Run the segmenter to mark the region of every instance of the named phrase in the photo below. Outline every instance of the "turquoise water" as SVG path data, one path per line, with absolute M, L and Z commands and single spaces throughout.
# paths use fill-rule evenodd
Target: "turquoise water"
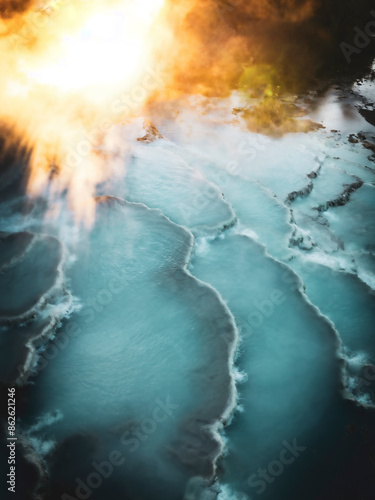
M 246 500 L 259 497 L 272 500 L 331 498 L 337 488 L 334 477 L 358 466 L 365 485 L 369 466 L 361 434 L 369 430 L 375 402 L 372 373 L 375 349 L 373 333 L 375 270 L 373 252 L 374 172 L 363 145 L 348 142 L 348 133 L 371 133 L 361 117 L 351 122 L 338 113 L 342 100 L 335 90 L 315 113 L 328 127 L 310 134 L 289 134 L 275 140 L 249 132 L 239 118 L 232 115 L 229 100 L 203 114 L 199 102 L 182 108 L 177 122 L 165 115 L 156 123 L 165 138 L 146 145 L 135 140 L 142 134 L 137 120 L 116 129 L 116 141 L 127 148 L 111 177 L 97 188 L 97 208 L 94 226 L 76 228 L 62 195 L 60 216 L 41 219 L 37 208 L 22 217 L 15 213 L 7 230 L 18 234 L 0 248 L 0 264 L 16 259 L 0 273 L 0 281 L 12 290 L 5 297 L 0 314 L 14 318 L 1 328 L 4 363 L 9 361 L 2 378 L 12 378 L 28 352 L 24 344 L 49 325 L 49 331 L 34 344 L 40 357 L 28 356 L 32 372 L 23 394 L 20 429 L 50 476 L 42 491 L 46 499 L 56 500 L 65 494 L 78 498 L 77 488 L 86 488 L 92 473 L 101 469 L 100 485 L 91 488 L 91 498 L 142 498 L 156 500 Z M 345 474 L 344 486 L 354 499 L 363 493 L 351 484 L 351 474 Z M 326 204 L 337 199 L 360 177 L 361 182 L 342 203 Z M 37 234 L 38 243 L 30 244 L 23 232 L 29 230 Z M 0 221 L 10 209 L 6 203 L 0 206 Z M 17 355 L 17 342 L 24 346 L 22 356 Z

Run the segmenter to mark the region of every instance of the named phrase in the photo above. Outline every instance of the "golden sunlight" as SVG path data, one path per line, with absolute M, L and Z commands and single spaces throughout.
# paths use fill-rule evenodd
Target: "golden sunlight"
M 46 2 L 39 7 L 2 22 L 0 44 L 0 122 L 14 128 L 32 150 L 28 191 L 37 195 L 48 186 L 48 190 L 68 188 L 69 201 L 78 218 L 89 222 L 93 220 L 93 195 L 97 183 L 105 179 L 109 174 L 103 159 L 98 151 L 109 127 L 124 120 L 124 110 L 130 109 L 126 102 L 127 94 L 137 92 L 131 104 L 131 114 L 138 113 L 161 80 L 143 85 L 155 65 L 155 52 L 158 45 L 164 0 L 91 0 L 67 0 L 63 2 Z M 50 186 L 51 172 L 58 173 L 58 179 Z
M 32 65 L 27 64 L 21 69 L 30 79 L 42 84 L 57 87 L 63 90 L 76 90 L 98 85 L 112 86 L 133 77 L 142 60 L 147 43 L 148 31 L 158 13 L 163 5 L 164 0 L 131 0 L 109 8 L 103 7 L 93 14 L 83 25 L 73 32 L 64 32 L 57 41 L 57 45 L 52 51 L 48 50 L 47 58 Z

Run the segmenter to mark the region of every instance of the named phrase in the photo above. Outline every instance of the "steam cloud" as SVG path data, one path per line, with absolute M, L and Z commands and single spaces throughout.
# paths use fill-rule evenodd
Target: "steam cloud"
M 354 3 L 349 0 L 340 1 L 332 0 L 197 0 L 193 2 L 181 0 L 174 9 L 181 12 L 185 9 L 179 23 L 175 23 L 176 27 L 176 37 L 180 48 L 175 63 L 175 73 L 177 85 L 185 91 L 195 89 L 213 94 L 226 92 L 236 86 L 241 78 L 244 66 L 259 65 L 268 65 L 278 74 L 278 82 L 287 90 L 298 90 L 313 83 L 315 79 L 335 75 L 337 71 L 354 73 L 358 69 L 367 68 L 375 53 L 375 43 L 369 45 L 356 59 L 356 63 L 349 68 L 340 48 L 340 42 L 352 43 L 355 34 L 354 27 L 362 28 L 371 18 L 370 12 L 373 7 L 371 0 Z
M 340 48 L 340 42 L 353 43 L 356 27 L 361 29 L 371 20 L 372 0 L 363 0 L 359 3 L 347 0 L 103 0 L 37 3 L 33 0 L 0 0 L 0 123 L 17 132 L 30 152 L 30 174 L 27 190 L 38 194 L 49 179 L 51 169 L 64 178 L 60 185 L 69 185 L 73 205 L 85 206 L 81 210 L 93 212 L 94 204 L 81 203 L 83 190 L 91 197 L 95 184 L 105 178 L 104 159 L 95 151 L 101 143 L 101 135 L 87 155 L 82 155 L 82 169 L 63 168 L 68 153 L 77 151 L 94 123 L 122 122 L 123 118 L 109 113 L 127 107 L 124 97 L 143 80 L 145 68 L 153 66 L 163 67 L 163 80 L 158 87 L 147 91 L 138 106 L 138 110 L 159 100 L 166 104 L 182 93 L 196 93 L 221 97 L 239 88 L 251 93 L 297 91 L 312 87 L 317 82 L 322 85 L 334 75 L 347 73 L 352 78 L 365 71 L 375 56 L 375 41 L 357 52 L 349 65 Z M 67 33 L 76 38 L 68 42 Z M 79 34 L 86 25 L 86 35 Z M 119 18 L 125 24 L 118 26 Z

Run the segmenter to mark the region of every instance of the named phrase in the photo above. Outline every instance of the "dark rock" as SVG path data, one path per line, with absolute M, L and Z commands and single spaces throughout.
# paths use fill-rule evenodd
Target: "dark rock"
M 348 140 L 349 142 L 353 144 L 357 144 L 359 141 L 354 134 L 350 134 Z
M 143 127 L 146 132 L 146 134 L 142 137 L 137 139 L 137 141 L 142 142 L 149 143 L 154 141 L 157 139 L 162 139 L 163 137 L 160 133 L 155 125 L 149 120 L 145 120 L 143 126 Z

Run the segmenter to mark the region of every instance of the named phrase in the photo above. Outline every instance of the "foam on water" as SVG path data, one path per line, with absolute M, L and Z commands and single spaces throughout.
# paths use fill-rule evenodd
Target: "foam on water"
M 375 364 L 375 349 L 373 337 L 373 327 L 375 320 L 375 299 L 374 292 L 355 275 L 313 262 L 310 266 L 306 266 L 304 262 L 300 260 L 292 262 L 292 266 L 305 282 L 307 296 L 317 305 L 322 312 L 333 321 L 348 351 L 358 356 L 366 356 L 368 364 Z M 353 368 L 353 361 L 349 364 L 349 368 Z
M 231 207 L 223 198 L 221 189 L 215 184 L 210 183 L 198 170 L 188 164 L 180 157 L 166 148 L 163 141 L 158 141 L 154 146 L 136 145 L 132 150 L 132 158 L 126 168 L 126 175 L 111 180 L 110 185 L 106 184 L 103 189 L 104 193 L 109 191 L 115 195 L 125 197 L 129 201 L 141 202 L 152 208 L 160 208 L 166 216 L 176 223 L 189 227 L 193 232 L 218 232 L 225 226 L 232 225 L 236 217 Z
M 89 231 L 75 229 L 64 196 L 59 201 L 58 216 L 47 218 L 37 203 L 23 216 L 7 198 L 0 206 L 0 222 L 5 230 L 45 232 L 62 240 L 68 251 L 66 274 L 56 281 L 56 252 L 45 258 L 50 240 L 60 249 L 55 238 L 36 235 L 34 245 L 23 245 L 19 235 L 9 238 L 10 248 L 0 247 L 3 283 L 28 284 L 37 273 L 36 287 L 17 293 L 17 287 L 4 299 L 3 316 L 13 313 L 14 324 L 3 326 L 0 339 L 13 339 L 3 353 L 16 352 L 21 338 L 23 349 L 11 366 L 34 368 L 35 385 L 27 386 L 23 420 L 24 438 L 48 469 L 50 479 L 43 494 L 47 500 L 55 500 L 65 493 L 75 495 L 76 478 L 88 478 L 94 464 L 103 463 L 116 449 L 126 460 L 92 495 L 96 499 L 128 497 L 158 500 L 246 500 L 255 496 L 254 477 L 261 468 L 268 468 L 295 439 L 304 450 L 295 462 L 267 486 L 261 497 L 272 500 L 291 498 L 332 498 L 331 477 L 358 462 L 365 478 L 369 465 L 355 456 L 359 439 L 346 440 L 346 427 L 366 428 L 374 414 L 369 406 L 373 388 L 374 345 L 372 340 L 373 294 L 370 288 L 374 278 L 373 243 L 374 175 L 367 150 L 361 142 L 349 141 L 349 133 L 370 133 L 370 127 L 354 107 L 362 103 L 359 94 L 346 96 L 333 88 L 310 116 L 328 127 L 310 134 L 289 134 L 275 140 L 250 132 L 231 108 L 242 104 L 238 94 L 223 100 L 191 99 L 181 105 L 178 121 L 163 115 L 157 124 L 163 137 L 148 144 L 137 140 L 142 132 L 140 118 L 113 132 L 119 147 L 112 179 L 98 187 L 98 194 L 125 197 L 132 202 L 104 196 L 99 199 L 95 226 Z M 236 359 L 237 328 L 241 337 Z M 368 406 L 355 407 L 352 399 Z M 66 292 L 66 282 L 75 298 Z M 18 324 L 24 310 L 25 322 Z M 38 317 L 28 318 L 34 309 Z M 22 198 L 19 185 L 14 190 Z
M 4 235 L 2 239 L 1 252 L 3 264 L 0 270 L 0 282 L 4 291 L 0 311 L 0 325 L 1 361 L 0 379 L 2 383 L 24 384 L 34 366 L 37 358 L 36 350 L 51 337 L 60 320 L 67 315 L 72 303 L 71 296 L 65 289 L 65 285 L 63 268 L 64 264 L 64 251 L 60 242 L 53 237 L 23 232 Z
M 248 381 L 240 386 L 240 399 L 244 412 L 228 430 L 229 455 L 225 460 L 225 480 L 236 485 L 238 491 L 249 492 L 248 477 L 261 466 L 280 452 L 281 442 L 298 436 L 306 441 L 314 428 L 323 422 L 329 412 L 339 404 L 340 363 L 336 355 L 339 343 L 336 333 L 329 322 L 309 303 L 299 290 L 301 283 L 289 268 L 266 255 L 262 246 L 247 238 L 233 234 L 223 239 L 217 239 L 210 244 L 210 251 L 204 256 L 193 260 L 195 274 L 215 287 L 221 294 L 233 312 L 241 334 L 241 356 L 238 362 L 240 368 L 248 373 Z M 319 359 L 319 370 L 314 369 Z M 270 499 L 275 490 L 270 489 Z
M 354 251 L 363 250 L 371 252 L 375 251 L 375 209 L 373 201 L 375 194 L 375 187 L 365 184 L 359 190 L 352 194 L 350 204 L 336 208 L 328 212 L 326 216 L 332 229 L 344 242 L 348 250 Z
M 58 441 L 51 463 L 56 464 L 64 455 L 67 443 L 72 435 L 90 432 L 101 436 L 102 443 L 96 446 L 96 453 L 103 456 L 115 446 L 131 457 L 127 471 L 139 485 L 142 480 L 142 471 L 136 469 L 140 463 L 156 464 L 158 471 L 158 487 L 154 481 L 148 486 L 164 491 L 173 477 L 177 482 L 172 489 L 184 490 L 184 483 L 191 473 L 209 475 L 213 473 L 215 461 L 223 448 L 217 430 L 229 416 L 235 404 L 234 379 L 231 368 L 236 339 L 236 331 L 231 314 L 214 290 L 196 279 L 185 270 L 193 242 L 191 233 L 172 223 L 159 212 L 141 205 L 106 198 L 99 201 L 96 225 L 77 248 L 77 263 L 69 270 L 73 293 L 81 298 L 83 306 L 65 325 L 65 329 L 75 329 L 75 333 L 62 353 L 40 373 L 36 390 L 31 392 L 36 415 L 61 410 L 65 417 L 40 433 L 46 441 Z M 150 419 L 159 407 L 164 407 L 172 406 L 171 414 L 164 425 L 152 422 L 151 436 L 146 435 L 137 453 L 132 453 L 137 428 Z M 59 474 L 57 470 L 50 491 L 59 491 Z M 74 486 L 74 477 L 64 487 Z

